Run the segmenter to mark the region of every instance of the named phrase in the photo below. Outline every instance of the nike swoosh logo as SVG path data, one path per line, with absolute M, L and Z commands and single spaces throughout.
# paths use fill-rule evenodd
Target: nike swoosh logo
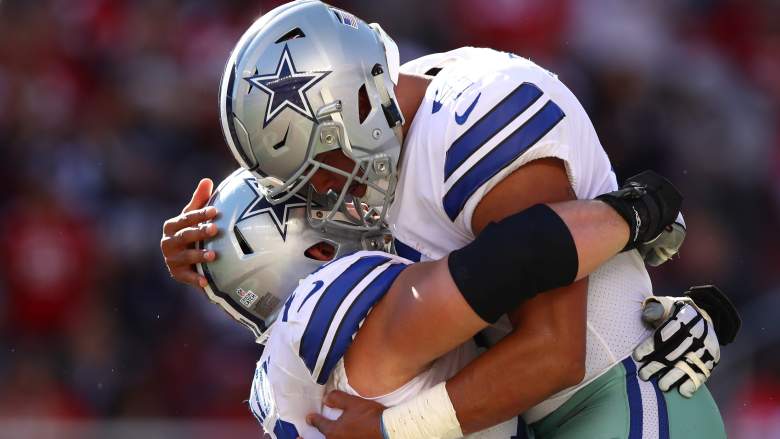
M 298 312 L 300 312 L 303 306 L 310 297 L 321 288 L 324 284 L 325 283 L 321 280 L 317 280 L 314 284 L 312 290 L 305 296 L 298 309 Z
M 459 115 L 455 112 L 455 120 L 457 124 L 462 125 L 466 122 L 472 111 L 475 107 L 481 95 L 481 91 L 478 95 L 466 110 L 463 114 Z
M 274 150 L 278 150 L 284 146 L 286 142 L 289 131 L 290 126 L 288 124 L 287 130 L 282 140 L 279 142 L 273 145 L 272 147 Z
M 440 110 L 442 106 L 442 102 L 435 100 L 438 95 L 438 90 L 435 91 L 434 99 L 432 105 L 432 110 L 431 114 L 435 114 L 436 113 Z

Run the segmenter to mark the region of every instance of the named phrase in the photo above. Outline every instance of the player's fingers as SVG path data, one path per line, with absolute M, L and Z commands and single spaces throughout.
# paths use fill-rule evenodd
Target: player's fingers
M 327 433 L 334 422 L 321 415 L 316 413 L 313 413 L 306 416 L 306 422 L 310 425 L 314 427 L 326 436 L 328 435 Z
M 208 178 L 202 178 L 199 182 L 188 204 L 183 208 L 182 213 L 188 212 L 192 210 L 199 209 L 206 205 L 211 195 L 213 188 L 213 181 Z
M 642 313 L 642 320 L 646 323 L 654 327 L 658 327 L 663 321 L 665 317 L 665 311 L 663 305 L 657 302 L 653 301 L 652 302 L 648 302 L 643 306 Z
M 668 296 L 653 296 L 646 299 L 643 305 L 643 320 L 647 323 L 657 327 L 671 315 L 673 311 L 676 298 Z
M 195 243 L 215 236 L 218 232 L 216 224 L 212 223 L 207 223 L 197 226 L 184 228 L 175 233 L 173 245 L 177 248 L 185 248 Z
M 693 381 L 689 380 L 685 380 L 681 385 L 680 383 L 680 395 L 685 396 L 683 397 L 689 398 L 693 396 L 693 392 L 697 390 L 693 388 L 694 386 Z
M 353 396 L 341 391 L 335 390 L 330 392 L 325 396 L 324 401 L 325 405 L 332 408 L 345 409 L 352 402 L 363 403 L 367 400 Z
M 696 384 L 693 380 L 689 379 L 681 384 L 679 388 L 679 393 L 683 396 L 687 398 L 691 398 L 696 391 L 697 391 L 699 386 L 696 386 Z
M 210 250 L 194 249 L 187 249 L 179 252 L 169 258 L 166 259 L 166 263 L 169 268 L 184 266 L 188 267 L 195 264 L 209 262 L 215 260 L 216 255 L 214 251 Z
M 180 268 L 170 271 L 171 277 L 177 281 L 184 284 L 190 285 L 195 287 L 204 288 L 208 285 L 206 278 L 198 273 L 190 267 L 180 267 Z
M 662 370 L 666 367 L 663 363 L 656 361 L 652 361 L 647 364 L 643 366 L 639 369 L 639 376 L 643 381 L 647 381 L 654 375 Z
M 175 234 L 175 233 L 184 228 L 194 226 L 202 222 L 204 222 L 214 218 L 218 213 L 216 208 L 212 206 L 210 206 L 203 208 L 189 211 L 166 221 L 163 226 L 163 236 L 170 236 Z
M 641 362 L 649 355 L 654 351 L 654 340 L 652 335 L 641 342 L 634 350 L 632 354 L 635 361 Z
M 167 260 L 186 248 L 190 247 L 197 242 L 215 236 L 218 232 L 216 225 L 212 224 L 202 224 L 198 226 L 181 229 L 170 235 L 164 235 L 161 239 L 160 246 L 163 257 Z
M 680 369 L 675 367 L 668 372 L 662 376 L 658 383 L 661 390 L 665 392 L 669 390 L 672 386 L 685 376 L 685 372 Z

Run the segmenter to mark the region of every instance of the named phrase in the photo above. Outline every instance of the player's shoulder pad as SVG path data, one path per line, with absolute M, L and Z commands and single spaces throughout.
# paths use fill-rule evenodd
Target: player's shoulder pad
M 535 156 L 544 157 L 553 154 L 540 151 L 537 145 L 554 145 L 548 140 L 542 141 L 553 129 L 561 125 L 566 115 L 559 94 L 560 82 L 550 73 L 528 60 L 503 52 L 493 52 L 490 57 L 491 62 L 462 63 L 458 68 L 443 71 L 431 85 L 438 94 L 434 99 L 432 113 L 440 109 L 446 119 L 445 140 L 447 147 L 444 157 L 443 170 L 444 189 L 442 207 L 450 220 L 455 221 L 465 211 L 464 219 L 470 216 L 467 204 L 471 199 L 477 200 L 504 176 Z
M 353 336 L 376 302 L 389 290 L 398 274 L 412 262 L 398 256 L 382 252 L 370 251 L 361 251 L 332 262 L 303 280 L 291 299 L 286 302 L 280 319 L 287 330 L 292 331 L 292 342 L 296 347 L 300 357 L 318 383 L 324 384 L 333 368 L 342 357 L 351 343 Z

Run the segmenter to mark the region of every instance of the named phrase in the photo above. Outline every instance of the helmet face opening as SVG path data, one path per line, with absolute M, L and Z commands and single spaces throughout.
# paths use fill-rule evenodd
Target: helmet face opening
M 359 121 L 362 125 L 372 110 L 372 105 L 366 90 L 366 84 L 362 84 L 358 90 L 358 101 Z
M 336 247 L 332 243 L 325 241 L 321 241 L 313 245 L 307 249 L 304 253 L 305 256 L 311 259 L 324 262 L 328 262 L 332 260 L 335 256 L 336 252 Z
M 283 203 L 304 189 L 314 173 L 321 169 L 330 170 L 348 178 L 347 187 L 354 183 L 363 184 L 373 190 L 372 205 L 383 212 L 389 204 L 395 188 L 395 175 L 402 142 L 400 129 L 403 119 L 395 97 L 395 85 L 398 79 L 399 60 L 397 46 L 377 24 L 370 25 L 347 12 L 316 1 L 299 1 L 283 5 L 265 14 L 244 34 L 228 60 L 220 89 L 220 109 L 221 125 L 228 145 L 241 166 L 256 173 L 267 190 L 270 203 Z M 339 149 L 356 163 L 353 171 L 332 170 L 316 158 L 319 153 Z M 337 227 L 347 226 L 354 230 L 377 230 L 377 225 L 368 218 L 347 222 L 333 220 L 344 207 L 334 205 L 323 221 Z M 351 202 L 343 190 L 337 198 L 341 204 Z

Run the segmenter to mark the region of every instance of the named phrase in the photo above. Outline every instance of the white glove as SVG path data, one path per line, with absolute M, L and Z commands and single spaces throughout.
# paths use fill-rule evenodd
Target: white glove
M 676 297 L 662 296 L 647 298 L 643 305 L 643 320 L 657 328 L 654 334 L 639 344 L 633 353 L 634 359 L 642 364 L 639 369 L 639 377 L 646 381 L 657 376 L 659 387 L 663 392 L 677 386 L 681 395 L 690 398 L 695 392 L 708 378 L 720 359 L 720 347 L 712 320 L 709 315 L 688 297 Z
M 651 241 L 637 245 L 637 249 L 644 259 L 646 264 L 654 267 L 662 264 L 670 259 L 677 254 L 686 236 L 686 226 L 681 212 L 679 213 L 674 223 L 666 227 L 663 232 Z

